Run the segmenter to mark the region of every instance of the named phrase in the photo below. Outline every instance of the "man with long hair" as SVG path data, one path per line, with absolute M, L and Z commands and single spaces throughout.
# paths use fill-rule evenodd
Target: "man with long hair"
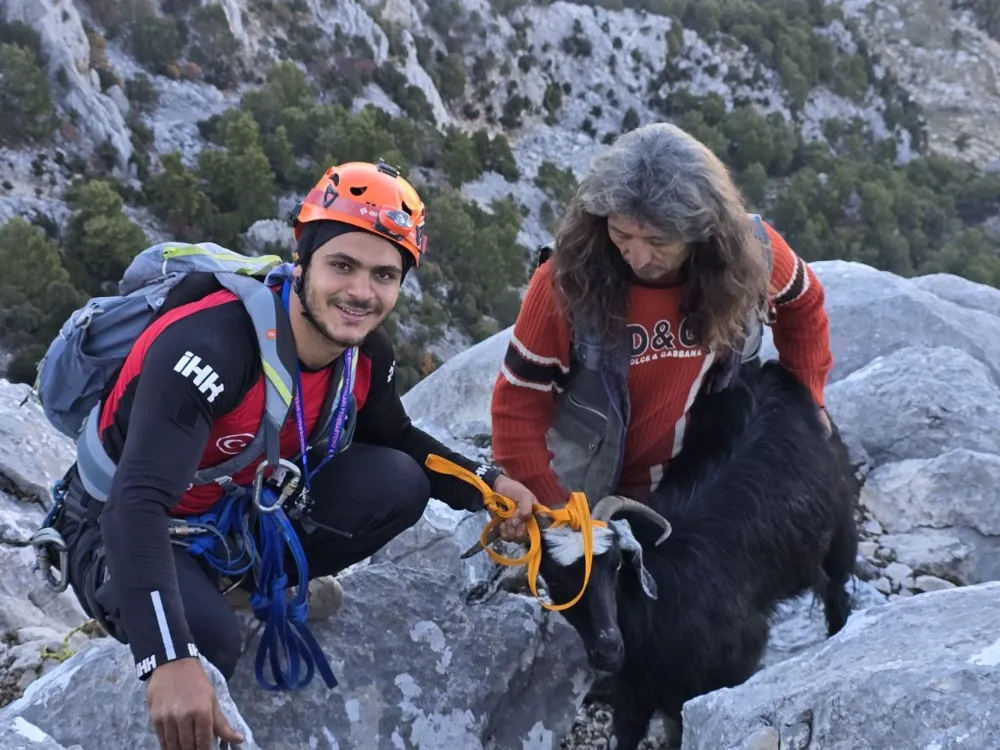
M 584 490 L 591 499 L 617 492 L 641 501 L 656 487 L 668 462 L 680 452 L 690 407 L 703 387 L 717 391 L 730 385 L 743 362 L 757 355 L 763 322 L 771 323 L 780 361 L 809 389 L 829 431 L 824 405 L 824 386 L 833 362 L 822 286 L 809 267 L 765 221 L 748 213 L 726 167 L 705 145 L 674 125 L 656 122 L 623 135 L 595 159 L 571 201 L 557 235 L 551 259 L 541 264 L 532 278 L 495 385 L 492 404 L 493 456 L 509 475 L 524 483 L 544 505 L 559 506 L 571 491 Z

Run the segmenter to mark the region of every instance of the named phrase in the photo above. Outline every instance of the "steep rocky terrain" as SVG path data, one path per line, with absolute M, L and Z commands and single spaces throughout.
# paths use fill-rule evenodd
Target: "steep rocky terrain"
M 936 151 L 983 164 L 991 164 L 1000 153 L 1000 134 L 993 123 L 1000 109 L 1000 43 L 987 32 L 972 10 L 960 6 L 987 6 L 991 3 L 941 2 L 937 0 L 844 0 L 840 3 L 846 15 L 856 20 L 863 37 L 881 56 L 883 64 L 892 71 L 923 110 L 927 123 L 929 146 Z
M 30 365 L 79 295 L 100 293 L 144 243 L 173 238 L 222 239 L 249 252 L 287 252 L 289 233 L 282 219 L 322 164 L 384 155 L 404 165 L 440 215 L 428 264 L 409 278 L 394 325 L 407 387 L 407 406 L 421 425 L 468 453 L 489 453 L 488 392 L 506 344 L 531 246 L 550 238 L 561 206 L 594 153 L 622 130 L 657 119 L 675 119 L 726 157 L 752 207 L 761 208 L 814 266 L 827 288 L 836 366 L 828 392 L 831 412 L 846 434 L 866 485 L 858 512 L 863 538 L 852 625 L 839 637 L 822 643 L 821 612 L 808 600 L 788 603 L 776 624 L 763 671 L 746 686 L 693 701 L 687 709 L 683 748 L 817 748 L 849 736 L 855 747 L 960 747 L 969 735 L 1000 743 L 992 712 L 997 665 L 995 589 L 1000 532 L 991 491 L 1000 476 L 1000 359 L 989 344 L 1000 339 L 1000 292 L 951 274 L 999 284 L 996 237 L 1000 192 L 997 176 L 1000 49 L 979 18 L 945 0 L 838 0 L 802 3 L 697 1 L 524 4 L 515 0 L 0 0 L 0 261 L 0 367 Z M 457 559 L 484 523 L 433 502 L 418 525 L 345 577 L 345 616 L 318 629 L 344 685 L 333 702 L 316 687 L 299 709 L 261 699 L 246 663 L 224 696 L 225 709 L 253 732 L 249 747 L 606 748 L 609 714 L 602 704 L 582 705 L 591 677 L 566 623 L 519 594 L 472 601 L 491 569 L 486 558 Z M 0 715 L 0 746 L 14 748 L 153 747 L 124 649 L 93 631 L 70 594 L 54 595 L 40 584 L 26 540 L 42 517 L 47 488 L 72 460 L 72 446 L 46 426 L 24 387 L 0 380 L 0 552 L 8 572 L 0 591 Z M 915 707 L 934 721 L 898 721 Z M 404 607 L 386 607 L 378 592 L 390 592 Z M 645 746 L 668 746 L 659 727 Z
M 992 494 L 1000 469 L 1000 446 L 993 428 L 1000 413 L 1000 359 L 987 343 L 1000 337 L 1000 291 L 945 275 L 908 280 L 858 264 L 833 261 L 812 266 L 827 289 L 836 364 L 827 393 L 830 411 L 845 435 L 864 486 L 858 511 L 862 532 L 860 576 L 851 585 L 855 612 L 843 633 L 826 641 L 822 610 L 808 596 L 781 607 L 761 671 L 743 687 L 711 694 L 688 703 L 682 748 L 803 749 L 826 747 L 835 739 L 852 738 L 852 747 L 964 747 L 962 737 L 972 733 L 990 747 L 1000 741 L 1000 727 L 991 709 L 997 679 L 996 560 L 1000 534 Z M 592 680 L 576 636 L 560 615 L 544 612 L 530 595 L 497 585 L 485 555 L 462 561 L 458 555 L 477 537 L 485 518 L 453 511 L 435 499 L 418 523 L 373 557 L 343 575 L 346 603 L 336 619 L 313 627 L 342 685 L 331 695 L 318 683 L 291 702 L 258 689 L 247 657 L 223 696 L 223 705 L 239 726 L 249 728 L 247 748 L 323 747 L 366 748 L 607 748 L 610 714 L 600 702 L 583 702 Z M 39 500 L 72 459 L 71 446 L 48 426 L 35 403 L 21 404 L 28 387 L 0 381 L 0 551 L 7 571 L 0 597 L 0 737 L 10 748 L 59 748 L 155 747 L 144 717 L 144 696 L 124 648 L 91 630 L 70 593 L 55 596 L 42 585 L 25 542 L 44 514 Z M 403 401 L 417 424 L 468 455 L 488 456 L 490 391 L 511 331 L 505 330 L 453 358 L 409 392 Z M 655 724 L 644 750 L 670 748 L 666 727 Z M 921 721 L 898 720 L 917 706 Z
M 595 152 L 621 131 L 656 119 L 671 118 L 703 139 L 731 165 L 752 207 L 762 208 L 805 257 L 859 259 L 901 274 L 947 271 L 990 283 L 998 271 L 993 235 L 952 238 L 959 227 L 993 226 L 1000 189 L 956 166 L 933 169 L 951 182 L 931 185 L 920 173 L 892 174 L 928 149 L 984 168 L 1000 153 L 1000 136 L 990 125 L 996 104 L 997 43 L 943 0 L 845 0 L 795 3 L 674 0 L 535 4 L 512 0 L 208 0 L 3 0 L 0 42 L 11 45 L 0 62 L 0 100 L 22 103 L 0 136 L 0 226 L 19 215 L 42 227 L 57 247 L 75 288 L 92 293 L 117 280 L 128 258 L 145 244 L 165 239 L 211 239 L 252 252 L 288 251 L 290 233 L 283 220 L 297 198 L 331 162 L 382 155 L 403 165 L 426 195 L 471 202 L 433 203 L 429 266 L 409 278 L 393 324 L 413 346 L 400 355 L 406 388 L 447 358 L 512 322 L 531 249 L 551 237 L 562 205 Z M 60 320 L 53 317 L 29 332 L 0 319 L 0 347 L 23 353 L 16 374 L 23 380 Z M 956 219 L 914 227 L 911 190 L 955 194 L 944 206 Z M 802 219 L 814 208 L 801 203 L 838 171 L 856 169 L 830 183 L 840 192 L 825 223 Z M 856 208 L 885 189 L 909 250 L 901 255 L 895 226 Z M 889 167 L 861 168 L 857 161 L 872 158 Z M 251 113 L 253 122 L 232 120 L 237 109 Z M 0 235 L 0 247 L 25 241 Z M 513 200 L 500 214 L 496 200 Z M 122 212 L 133 224 L 114 223 Z

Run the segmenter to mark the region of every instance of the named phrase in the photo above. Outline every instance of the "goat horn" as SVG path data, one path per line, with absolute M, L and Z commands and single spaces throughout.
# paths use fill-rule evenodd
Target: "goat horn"
M 481 541 L 477 540 L 478 541 L 460 556 L 461 559 L 467 559 L 477 554 L 485 549 Z M 487 534 L 486 547 L 492 544 L 499 538 L 501 534 L 499 525 L 493 529 Z M 552 526 L 553 520 L 550 516 L 542 515 L 537 518 L 537 522 L 540 529 L 544 530 Z
M 672 532 L 672 527 L 668 520 L 648 506 L 633 499 L 617 495 L 612 495 L 601 499 L 590 512 L 593 519 L 607 522 L 620 512 L 627 511 L 634 512 L 652 522 L 663 529 L 663 534 L 655 543 L 656 547 L 669 537 Z
M 499 527 L 494 527 L 487 535 L 485 546 L 481 542 L 481 540 L 477 540 L 476 543 L 461 555 L 461 559 L 467 559 L 484 550 L 486 546 L 490 545 L 500 537 L 500 532 Z

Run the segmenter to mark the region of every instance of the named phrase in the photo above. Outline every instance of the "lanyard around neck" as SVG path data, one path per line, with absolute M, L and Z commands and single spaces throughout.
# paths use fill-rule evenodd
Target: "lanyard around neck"
M 336 453 L 340 442 L 346 420 L 349 400 L 354 384 L 354 366 L 355 347 L 349 347 L 344 354 L 344 371 L 339 398 L 329 429 L 329 438 L 326 454 L 322 461 L 310 472 L 308 465 L 307 453 L 309 448 L 306 430 L 305 410 L 303 405 L 301 367 L 296 359 L 296 387 L 294 401 L 296 426 L 299 438 L 304 484 L 307 492 L 311 490 L 310 480 Z M 284 282 L 282 293 L 282 301 L 286 311 L 290 311 L 289 299 L 291 288 L 291 280 Z

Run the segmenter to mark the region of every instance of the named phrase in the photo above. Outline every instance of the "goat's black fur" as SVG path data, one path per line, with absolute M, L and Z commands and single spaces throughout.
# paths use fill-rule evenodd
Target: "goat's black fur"
M 625 654 L 613 682 L 612 702 L 618 750 L 633 750 L 645 734 L 656 709 L 679 722 L 683 703 L 695 696 L 744 682 L 758 667 L 769 636 L 769 623 L 779 603 L 813 589 L 823 601 L 829 636 L 843 628 L 851 609 L 846 588 L 858 552 L 853 506 L 859 489 L 838 432 L 825 438 L 815 403 L 806 389 L 777 362 L 746 364 L 733 388 L 720 394 L 702 394 L 693 406 L 682 452 L 671 462 L 649 504 L 673 524 L 672 535 L 658 547 L 651 546 L 661 531 L 633 513 L 622 513 L 643 548 L 644 565 L 657 582 L 658 598 L 646 597 L 630 564 L 619 567 L 621 552 L 615 549 L 596 559 L 587 592 L 579 604 L 564 613 L 583 638 L 593 661 L 598 633 L 616 618 Z M 554 601 L 565 601 L 580 589 L 582 562 L 563 569 L 543 558 L 542 572 Z

